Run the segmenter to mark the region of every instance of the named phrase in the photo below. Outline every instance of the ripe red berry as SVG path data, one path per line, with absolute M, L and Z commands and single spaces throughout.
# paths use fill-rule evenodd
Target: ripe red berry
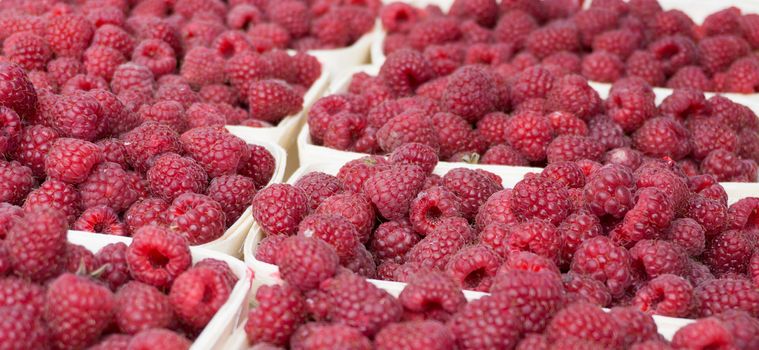
M 190 266 L 191 260 L 189 246 L 184 238 L 164 228 L 148 225 L 137 230 L 133 236 L 133 241 L 127 250 L 127 261 L 131 274 L 137 280 L 161 288 L 169 286 L 176 278 Z
M 304 298 L 298 290 L 288 285 L 279 285 L 269 286 L 265 285 L 258 289 L 256 295 L 257 307 L 251 310 L 248 315 L 248 319 L 245 325 L 245 331 L 249 340 L 253 343 L 268 343 L 276 345 L 285 345 L 305 319 L 305 311 L 306 307 Z
M 282 279 L 292 286 L 302 291 L 310 290 L 316 288 L 323 281 L 331 277 L 335 274 L 339 264 L 339 258 L 334 249 L 319 238 L 303 235 L 297 235 L 288 238 L 280 244 L 279 250 L 276 256 L 276 262 L 279 267 L 280 274 Z

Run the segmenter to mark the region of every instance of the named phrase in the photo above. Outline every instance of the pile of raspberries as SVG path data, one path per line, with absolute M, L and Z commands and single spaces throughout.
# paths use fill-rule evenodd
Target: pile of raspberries
M 588 161 L 550 163 L 541 173 L 530 173 L 510 189 L 503 189 L 501 177 L 481 169 L 455 168 L 440 176 L 432 173 L 438 161 L 433 148 L 413 142 L 399 147 L 389 157 L 369 156 L 346 163 L 335 176 L 319 172 L 308 173 L 293 184 L 274 184 L 257 192 L 252 213 L 265 235 L 254 253 L 257 260 L 278 265 L 282 276 L 287 276 L 291 260 L 303 254 L 289 237 L 316 237 L 335 252 L 337 261 L 318 259 L 291 265 L 301 273 L 322 277 L 324 262 L 344 267 L 366 278 L 413 283 L 412 276 L 422 270 L 442 271 L 461 289 L 496 292 L 500 281 L 517 281 L 525 271 L 545 273 L 560 282 L 556 291 L 566 300 L 581 301 L 605 307 L 630 305 L 646 313 L 682 318 L 705 317 L 731 310 L 740 310 L 759 318 L 759 198 L 749 197 L 728 205 L 727 193 L 712 175 L 687 176 L 672 161 L 648 160 L 635 169 L 617 162 L 604 165 Z
M 35 89 L 26 72 L 16 64 L 0 63 L 0 126 L 0 153 L 6 158 L 0 162 L 0 239 L 5 238 L 10 224 L 18 217 L 37 208 L 54 208 L 61 211 L 73 229 L 119 235 L 129 235 L 147 224 L 162 225 L 181 235 L 192 245 L 206 243 L 221 237 L 249 206 L 256 190 L 269 182 L 275 170 L 275 159 L 263 146 L 247 144 L 220 125 L 200 126 L 191 128 L 179 127 L 186 119 L 181 105 L 170 100 L 143 106 L 140 114 L 131 113 L 116 95 L 103 88 L 58 95 L 44 89 Z M 123 120 L 134 117 L 140 124 L 132 129 L 123 129 Z M 216 112 L 191 107 L 188 111 L 217 117 Z M 158 121 L 142 116 L 153 115 Z
M 721 92 L 753 93 L 759 90 L 759 60 L 752 52 L 759 47 L 759 14 L 742 14 L 738 8 L 730 7 L 711 14 L 699 26 L 681 10 L 663 10 L 657 0 L 593 0 L 587 9 L 578 9 L 579 1 L 553 0 L 454 0 L 447 15 L 435 6 L 419 9 L 403 3 L 393 3 L 381 9 L 380 18 L 388 34 L 383 43 L 384 52 L 388 54 L 403 49 L 412 49 L 422 53 L 439 70 L 445 71 L 463 63 L 491 65 L 499 71 L 513 73 L 538 64 L 547 65 L 560 74 L 581 74 L 590 80 L 612 83 L 623 77 L 640 77 L 653 86 Z
M 205 258 L 192 266 L 192 257 L 187 240 L 166 228 L 149 225 L 138 229 L 131 244 L 111 243 L 94 253 L 82 246 L 68 242 L 65 213 L 51 208 L 37 208 L 26 213 L 12 224 L 4 241 L 0 241 L 0 343 L 4 349 L 157 349 L 178 350 L 189 349 L 191 343 L 226 302 L 238 279 L 225 261 Z
M 584 349 L 589 350 L 618 349 L 644 350 L 703 349 L 733 349 L 746 350 L 759 348 L 759 320 L 743 310 L 725 310 L 701 319 L 678 330 L 670 342 L 660 334 L 652 316 L 634 306 L 616 306 L 607 311 L 590 302 L 573 300 L 562 288 L 562 282 L 556 273 L 524 265 L 494 277 L 492 294 L 468 302 L 456 280 L 437 270 L 422 270 L 414 273 L 397 298 L 353 272 L 338 266 L 339 256 L 332 247 L 313 235 L 303 234 L 286 238 L 281 246 L 291 254 L 282 258 L 280 269 L 284 284 L 260 286 L 256 294 L 256 307 L 250 311 L 244 329 L 254 350 L 292 349 L 297 350 L 331 349 L 370 350 L 424 349 L 429 350 L 550 350 Z
M 598 162 L 619 162 L 621 158 L 634 170 L 643 160 L 667 158 L 676 161 L 688 175 L 711 174 L 720 181 L 756 182 L 759 157 L 759 123 L 753 111 L 722 96 L 705 97 L 703 92 L 687 88 L 675 90 L 657 106 L 651 85 L 638 77 L 624 78 L 614 83 L 607 97 L 604 101 L 583 76 L 575 74 L 559 74 L 547 65 L 538 64 L 513 75 L 484 64 L 452 65 L 449 72 L 439 72 L 434 61 L 417 51 L 402 49 L 389 55 L 376 76 L 360 73 L 354 74 L 346 92 L 323 97 L 314 104 L 308 114 L 309 133 L 313 143 L 340 150 L 377 154 L 391 153 L 401 145 L 414 142 L 431 146 L 442 161 L 541 167 L 558 162 L 585 159 Z

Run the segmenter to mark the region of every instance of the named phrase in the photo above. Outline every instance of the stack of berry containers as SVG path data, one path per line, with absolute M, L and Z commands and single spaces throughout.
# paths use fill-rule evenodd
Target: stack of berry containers
M 226 303 L 221 307 L 194 341 L 190 349 L 194 350 L 217 349 L 222 349 L 227 337 L 232 334 L 246 306 L 247 299 L 251 284 L 252 276 L 250 272 L 242 262 L 230 256 L 199 247 L 190 247 L 193 265 L 202 259 L 216 259 L 226 263 L 238 279 L 231 292 Z M 94 253 L 110 243 L 123 243 L 128 245 L 132 242 L 132 238 L 109 235 L 95 234 L 87 232 L 69 230 L 68 235 L 68 242 L 83 246 Z
M 265 285 L 281 284 L 280 272 L 276 265 L 258 260 L 255 255 L 260 243 L 266 235 L 256 222 L 253 227 L 243 246 L 243 252 L 245 264 L 252 269 L 256 277 L 253 282 L 252 291 L 255 292 L 260 286 Z M 318 172 L 336 176 L 344 164 L 339 162 L 331 162 L 329 163 L 314 163 L 302 166 L 288 179 L 288 184 L 294 185 L 307 174 Z M 670 317 L 654 315 L 654 319 L 658 327 L 659 333 L 670 340 L 677 330 L 695 321 L 691 319 Z M 488 170 L 500 177 L 504 188 L 512 188 L 525 177 L 521 174 L 516 174 L 503 167 Z M 374 279 L 368 279 L 371 283 L 397 297 L 405 287 L 406 283 Z M 743 198 L 759 196 L 759 190 L 754 186 L 741 192 L 730 193 L 727 201 L 729 206 Z M 247 340 L 244 330 L 240 327 L 227 345 L 232 349 L 244 349 L 247 344 Z M 433 170 L 433 174 L 442 176 L 454 169 L 462 167 L 460 163 L 447 163 L 439 162 Z M 468 301 L 478 299 L 488 293 L 469 290 L 464 290 L 464 294 Z M 329 186 L 318 188 L 322 191 L 330 192 Z M 321 191 L 320 195 L 325 195 Z

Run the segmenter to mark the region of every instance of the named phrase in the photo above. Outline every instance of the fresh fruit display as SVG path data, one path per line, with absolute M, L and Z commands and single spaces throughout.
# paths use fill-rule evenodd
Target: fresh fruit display
M 759 62 L 753 52 L 759 45 L 759 14 L 743 12 L 734 6 L 710 14 L 700 25 L 679 9 L 664 10 L 658 1 L 595 0 L 587 8 L 579 9 L 580 1 L 538 1 L 454 0 L 447 14 L 435 6 L 420 9 L 404 3 L 396 3 L 383 7 L 380 16 L 387 35 L 382 45 L 384 53 L 388 54 L 404 49 L 413 49 L 423 54 L 438 71 L 448 71 L 464 63 L 489 65 L 503 72 L 517 72 L 541 63 L 556 72 L 580 74 L 594 81 L 612 83 L 624 77 L 639 77 L 653 86 L 676 88 L 689 88 L 702 91 L 753 93 L 759 89 Z
M 316 235 L 305 233 L 283 238 L 282 256 L 288 258 L 280 264 L 284 284 L 260 286 L 255 296 L 256 306 L 248 314 L 244 329 L 252 349 L 440 349 L 524 349 L 704 349 L 711 348 L 752 349 L 759 345 L 759 321 L 746 311 L 723 309 L 682 328 L 668 341 L 661 335 L 653 317 L 635 305 L 617 306 L 605 311 L 589 299 L 566 292 L 562 286 L 568 280 L 550 269 L 541 269 L 527 259 L 492 278 L 492 294 L 467 299 L 461 289 L 460 280 L 435 268 L 421 268 L 409 273 L 408 282 L 396 297 L 349 270 L 336 266 L 340 258 L 335 248 Z M 578 285 L 585 285 L 585 294 L 592 296 L 598 282 L 591 277 L 578 275 L 569 277 Z M 481 254 L 471 254 L 470 267 L 489 259 Z M 670 295 L 660 296 L 661 305 L 671 300 Z
M 66 215 L 61 211 L 47 207 L 41 207 L 22 213 L 6 227 L 0 245 L 0 319 L 0 348 L 9 349 L 187 349 L 228 299 L 238 279 L 226 262 L 208 258 L 193 264 L 188 240 L 166 228 L 150 225 L 142 227 L 136 231 L 130 244 L 112 243 L 95 252 L 67 241 Z
M 566 300 L 581 301 L 604 307 L 631 306 L 645 313 L 681 318 L 706 317 L 729 310 L 741 310 L 756 318 L 759 314 L 758 272 L 753 263 L 757 259 L 755 215 L 759 207 L 759 197 L 746 197 L 729 205 L 726 192 L 712 175 L 686 175 L 673 161 L 647 160 L 632 168 L 626 160 L 603 165 L 588 160 L 556 162 L 548 165 L 541 173 L 530 173 L 510 188 L 503 188 L 501 177 L 480 169 L 454 168 L 444 173 L 431 173 L 437 162 L 433 148 L 413 142 L 399 147 L 389 157 L 369 156 L 346 163 L 335 176 L 320 172 L 307 173 L 290 184 L 274 184 L 257 192 L 252 213 L 265 236 L 254 252 L 256 260 L 279 266 L 279 276 L 300 291 L 312 289 L 341 266 L 363 277 L 397 282 L 413 282 L 412 276 L 422 270 L 434 270 L 445 274 L 461 289 L 495 293 L 505 283 L 519 283 L 519 275 L 526 271 L 547 273 L 561 283 L 558 289 Z M 312 261 L 302 258 L 313 253 Z
M 706 98 L 703 93 L 690 89 L 677 89 L 657 106 L 651 86 L 639 78 L 625 78 L 614 83 L 606 100 L 602 99 L 583 77 L 576 74 L 559 75 L 544 65 L 536 65 L 514 75 L 507 75 L 495 68 L 479 64 L 461 66 L 448 75 L 438 76 L 431 61 L 418 51 L 400 50 L 389 55 L 376 77 L 359 72 L 353 76 L 346 92 L 324 97 L 316 102 L 307 117 L 311 142 L 338 150 L 379 154 L 391 153 L 401 145 L 413 142 L 430 146 L 441 160 L 475 163 L 541 167 L 559 162 L 586 159 L 598 162 L 632 161 L 628 165 L 634 170 L 643 160 L 667 158 L 676 161 L 688 175 L 711 174 L 721 181 L 756 182 L 759 144 L 759 124 L 753 111 L 722 96 Z

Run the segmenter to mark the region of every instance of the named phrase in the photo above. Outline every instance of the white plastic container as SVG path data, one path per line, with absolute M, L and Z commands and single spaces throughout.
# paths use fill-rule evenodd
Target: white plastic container
M 234 287 L 226 303 L 222 306 L 195 340 L 190 349 L 197 350 L 224 349 L 223 345 L 227 338 L 232 334 L 240 320 L 247 316 L 247 299 L 251 284 L 251 273 L 241 261 L 227 255 L 197 247 L 191 247 L 193 264 L 208 257 L 226 262 L 239 280 Z M 81 245 L 94 253 L 108 244 L 122 242 L 128 245 L 131 243 L 131 238 L 76 231 L 68 231 L 68 241 L 75 244 Z

